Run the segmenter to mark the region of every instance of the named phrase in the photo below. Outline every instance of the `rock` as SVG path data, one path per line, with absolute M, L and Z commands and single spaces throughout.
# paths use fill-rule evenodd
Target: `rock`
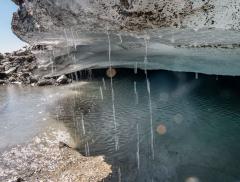
M 15 82 L 11 82 L 14 84 L 18 85 L 22 85 L 22 82 L 17 81 Z
M 0 60 L 3 60 L 4 59 L 4 55 L 0 53 Z
M 5 67 L 2 65 L 0 65 L 0 72 L 5 71 Z
M 20 5 L 23 1 L 24 0 L 12 0 L 16 5 Z
M 26 50 L 24 50 L 20 49 L 20 50 L 14 52 L 13 55 L 16 56 L 25 56 L 30 54 L 30 51 Z
M 0 85 L 5 84 L 9 83 L 5 80 L 0 80 Z
M 25 180 L 21 178 L 21 177 L 17 179 L 16 182 L 23 182 Z
M 28 70 L 24 71 L 22 71 L 24 72 L 20 75 L 25 78 L 26 78 L 30 76 L 32 74 L 29 72 L 27 72 Z
M 37 67 L 36 63 L 31 63 L 29 66 L 29 70 L 31 71 L 37 68 Z
M 55 80 L 51 79 L 41 79 L 43 80 L 39 80 L 37 84 L 37 86 L 43 86 L 54 85 L 55 84 Z
M 7 77 L 6 73 L 2 72 L 0 72 L 0 79 L 5 79 Z
M 65 143 L 60 141 L 59 143 L 59 147 L 60 149 L 65 148 L 72 148 L 70 146 Z
M 37 83 L 39 79 L 38 80 L 37 76 L 30 76 L 29 79 L 30 84 Z
M 10 63 L 9 60 L 5 59 L 7 60 L 2 61 L 2 65 L 5 67 L 9 65 L 11 65 L 11 61 Z
M 58 84 L 67 84 L 68 83 L 68 79 L 66 75 L 63 75 L 59 77 L 56 81 Z
M 13 76 L 12 76 L 8 79 L 10 83 L 11 82 L 15 82 L 16 80 L 17 79 Z
M 4 72 L 7 74 L 8 75 L 9 75 L 13 73 L 17 70 L 17 67 L 13 67 Z

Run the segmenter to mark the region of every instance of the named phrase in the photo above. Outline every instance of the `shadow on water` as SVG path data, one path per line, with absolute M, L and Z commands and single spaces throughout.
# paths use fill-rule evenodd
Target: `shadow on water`
M 136 181 L 140 182 L 151 181 L 159 182 L 166 181 L 176 182 L 187 181 L 200 181 L 209 182 L 218 181 L 231 182 L 240 180 L 240 146 L 239 142 L 240 138 L 240 103 L 239 96 L 240 90 L 239 77 L 220 77 L 199 74 L 164 71 L 149 71 L 148 76 L 150 81 L 153 128 L 151 128 L 150 119 L 149 95 L 144 72 L 139 70 L 137 75 L 131 69 L 117 69 L 118 74 L 113 80 L 114 96 L 113 100 L 109 79 L 105 75 L 105 70 L 93 70 L 93 80 L 85 88 L 73 87 L 73 94 L 65 97 L 56 102 L 54 115 L 60 122 L 64 122 L 75 140 L 76 146 L 80 153 L 87 156 L 104 155 L 106 162 L 112 165 L 113 173 L 103 181 Z M 151 129 L 153 130 L 154 160 L 151 156 Z M 113 121 L 113 101 L 114 100 L 116 115 L 116 127 Z

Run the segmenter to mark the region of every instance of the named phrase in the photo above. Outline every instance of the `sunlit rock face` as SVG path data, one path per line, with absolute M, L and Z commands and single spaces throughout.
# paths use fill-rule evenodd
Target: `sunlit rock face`
M 216 61 L 220 59 L 224 61 L 231 59 L 234 64 L 239 54 L 240 36 L 239 37 L 240 21 L 240 2 L 237 0 L 210 0 L 206 1 L 198 0 L 87 0 L 71 0 L 67 1 L 61 0 L 14 0 L 15 3 L 19 5 L 20 10 L 13 15 L 12 28 L 15 34 L 23 40 L 33 45 L 39 45 L 46 50 L 40 52 L 36 52 L 39 58 L 39 65 L 50 68 L 50 65 L 55 68 L 55 75 L 59 72 L 69 72 L 89 68 L 107 67 L 108 59 L 107 55 L 109 44 L 107 33 L 110 32 L 110 40 L 112 48 L 112 60 L 123 58 L 115 63 L 115 66 L 123 66 L 132 67 L 137 62 L 141 62 L 147 51 L 149 58 L 148 69 L 167 69 L 179 71 L 190 71 L 211 74 L 220 74 L 239 75 L 240 71 L 233 71 L 230 67 L 227 69 L 219 68 L 215 69 Z M 210 64 L 212 68 L 208 70 L 203 67 L 207 64 Z M 226 54 L 222 49 L 232 49 Z M 200 63 L 196 64 L 196 59 L 204 60 Z M 208 60 L 212 53 L 213 48 L 214 55 Z M 150 64 L 153 59 L 154 64 Z M 164 64 L 165 60 L 169 64 Z M 142 68 L 140 63 L 138 68 Z M 180 61 L 176 62 L 177 57 Z

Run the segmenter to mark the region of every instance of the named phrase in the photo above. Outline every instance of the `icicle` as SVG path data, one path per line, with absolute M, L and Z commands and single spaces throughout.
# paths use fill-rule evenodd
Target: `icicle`
M 200 78 L 198 77 L 198 73 L 196 71 L 195 75 L 195 79 L 196 79 Z
M 105 80 L 106 79 L 102 78 L 103 86 L 104 90 L 106 90 L 106 85 Z
M 148 61 L 148 47 L 147 40 L 145 37 L 145 59 L 144 57 L 145 72 L 146 78 L 147 88 L 149 100 L 149 107 L 150 117 L 150 121 L 151 137 L 151 148 L 152 158 L 154 161 L 154 142 L 153 127 L 152 108 L 151 97 L 150 82 L 148 78 L 147 70 L 146 66 Z
M 88 76 L 89 74 L 88 78 L 89 76 L 89 80 L 92 80 L 92 70 L 90 68 L 88 71 Z
M 104 98 L 103 97 L 103 93 L 101 85 L 100 88 L 100 94 L 102 101 Z
M 118 181 L 121 182 L 121 168 L 119 166 L 118 171 Z
M 137 166 L 139 171 L 140 167 L 140 160 L 139 149 L 140 151 L 139 144 L 140 140 L 139 139 L 139 127 L 137 123 L 137 151 L 136 155 L 137 159 Z
M 118 144 L 118 139 L 119 141 L 117 134 L 117 127 L 116 118 L 115 103 L 115 97 L 113 85 L 113 79 L 111 76 L 110 78 L 111 93 L 112 97 L 112 107 L 113 119 L 115 134 L 115 149 L 117 150 L 119 149 Z M 111 43 L 109 31 L 107 31 L 108 43 L 108 49 L 109 65 L 110 69 L 112 69 L 111 53 Z
M 123 42 L 121 34 L 118 34 L 120 41 L 121 45 Z
M 72 40 L 74 46 L 75 52 L 76 50 L 76 44 L 75 39 L 72 28 L 71 30 Z
M 79 79 L 77 71 L 76 70 L 75 75 L 76 81 L 79 81 Z
M 135 62 L 134 71 L 135 74 L 139 73 L 138 72 L 138 64 L 139 63 Z
M 68 56 L 70 54 L 69 43 L 68 37 L 67 34 L 66 29 L 64 29 L 64 32 L 67 46 L 67 50 Z
M 86 133 L 85 128 L 84 118 L 82 113 L 81 116 L 81 121 L 82 125 L 83 135 L 87 134 Z
M 136 81 L 134 81 L 134 91 L 136 99 L 136 104 L 138 104 L 138 94 L 137 90 Z

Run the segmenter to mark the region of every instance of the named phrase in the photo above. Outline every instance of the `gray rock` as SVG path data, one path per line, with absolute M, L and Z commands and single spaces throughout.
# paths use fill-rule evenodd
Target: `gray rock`
M 66 75 L 63 75 L 59 77 L 56 81 L 58 84 L 67 84 L 68 83 L 68 79 Z
M 55 80 L 53 79 L 41 79 L 43 80 L 39 80 L 37 84 L 37 86 L 43 86 L 54 85 L 55 84 Z
M 23 71 L 24 72 L 20 75 L 25 78 L 26 78 L 30 76 L 31 74 L 32 73 L 25 71 L 27 72 Z
M 0 72 L 5 71 L 5 67 L 2 65 L 0 65 Z
M 2 72 L 0 72 L 0 79 L 5 79 L 7 77 L 6 73 Z
M 0 53 L 0 60 L 3 60 L 4 59 L 4 55 Z
M 4 72 L 8 75 L 11 75 L 13 73 L 17 70 L 17 67 L 13 67 Z
M 9 83 L 5 80 L 0 80 L 0 85 L 5 84 Z
M 5 68 L 7 65 L 11 65 L 11 61 L 10 63 L 9 60 L 4 60 L 3 62 L 2 60 L 2 64 Z
M 17 79 L 13 76 L 12 76 L 8 79 L 10 83 L 11 82 L 15 82 L 16 80 Z
M 30 76 L 29 79 L 30 84 L 35 83 L 37 83 L 39 79 L 35 76 Z
M 23 182 L 24 180 L 24 179 L 20 177 L 20 178 L 17 179 L 16 182 Z
M 65 148 L 71 148 L 69 145 L 65 143 L 60 141 L 59 143 L 59 147 L 60 149 Z

